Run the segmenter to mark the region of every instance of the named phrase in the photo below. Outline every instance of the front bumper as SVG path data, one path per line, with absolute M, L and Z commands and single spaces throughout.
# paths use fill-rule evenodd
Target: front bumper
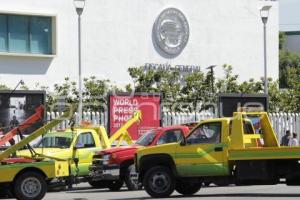
M 119 180 L 120 172 L 120 165 L 115 164 L 111 165 L 104 165 L 98 164 L 94 164 L 89 167 L 89 171 L 90 171 L 89 175 L 91 179 L 91 180 L 95 181 L 106 180 Z

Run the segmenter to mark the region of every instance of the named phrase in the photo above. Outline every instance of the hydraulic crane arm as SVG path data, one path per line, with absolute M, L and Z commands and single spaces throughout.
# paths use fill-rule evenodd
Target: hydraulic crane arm
M 140 121 L 142 116 L 141 111 L 139 111 L 139 110 L 134 113 L 133 117 L 129 120 L 119 129 L 109 138 L 108 139 L 108 135 L 104 127 L 102 126 L 101 126 L 96 129 L 100 136 L 101 140 L 102 147 L 106 149 L 106 148 L 110 148 L 112 143 L 117 140 L 119 140 L 117 147 L 121 142 L 121 141 L 125 140 L 128 144 L 132 144 L 133 142 L 133 141 L 129 134 L 127 130 L 135 123 Z
M 124 139 L 131 144 L 133 143 L 133 142 L 127 130 L 135 123 L 140 121 L 142 117 L 141 111 L 137 110 L 134 114 L 132 118 L 129 120 L 119 129 L 111 136 L 109 140 L 111 144 L 119 138 Z
M 43 106 L 39 106 L 35 111 L 35 113 L 24 121 L 19 125 L 13 129 L 11 130 L 3 136 L 0 140 L 0 146 L 5 145 L 6 142 L 8 142 L 13 139 L 14 136 L 18 134 L 18 130 L 19 131 L 23 132 L 22 131 L 29 127 L 36 122 L 44 118 L 43 117 L 44 108 Z
M 6 158 L 10 157 L 9 156 L 25 146 L 34 140 L 48 131 L 52 128 L 56 126 L 64 120 L 65 120 L 66 117 L 70 116 L 70 112 L 66 112 L 65 114 L 56 119 L 54 119 L 42 127 L 35 131 L 27 137 L 23 139 L 18 143 L 10 147 L 6 150 L 4 152 L 0 153 L 0 162 Z

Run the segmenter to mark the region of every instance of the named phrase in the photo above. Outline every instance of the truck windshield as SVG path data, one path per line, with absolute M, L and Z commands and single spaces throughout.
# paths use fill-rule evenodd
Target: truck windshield
M 147 146 L 151 144 L 153 141 L 155 137 L 156 133 L 154 130 L 152 130 L 148 132 L 140 137 L 136 142 L 136 144 L 143 146 Z
M 71 144 L 72 140 L 73 139 L 69 137 L 59 136 L 51 136 L 49 137 L 45 137 L 40 140 L 35 146 L 37 148 L 69 148 Z

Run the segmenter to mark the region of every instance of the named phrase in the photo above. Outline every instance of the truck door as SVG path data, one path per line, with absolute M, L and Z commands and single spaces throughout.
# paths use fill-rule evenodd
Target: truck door
M 78 165 L 79 173 L 78 175 L 87 175 L 89 172 L 88 168 L 92 161 L 93 156 L 95 152 L 96 151 L 101 149 L 96 148 L 96 145 L 95 140 L 92 133 L 90 132 L 83 132 L 78 135 L 74 151 L 74 157 L 79 159 Z M 73 171 L 74 169 L 76 170 L 75 166 L 73 166 Z
M 214 122 L 206 122 L 200 125 L 195 129 L 191 133 L 186 140 L 186 145 L 178 144 L 176 151 L 175 159 L 177 170 L 180 176 L 215 176 L 228 175 L 227 163 L 225 160 L 225 153 L 227 148 L 221 140 L 222 126 L 222 121 L 218 121 Z

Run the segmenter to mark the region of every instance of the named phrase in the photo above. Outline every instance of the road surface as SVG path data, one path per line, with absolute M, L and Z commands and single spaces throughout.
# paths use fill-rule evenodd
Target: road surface
M 204 187 L 197 193 L 193 196 L 189 197 L 184 197 L 175 192 L 173 194 L 169 199 L 178 199 L 183 200 L 188 199 L 192 200 L 193 199 L 198 200 L 199 198 L 202 200 L 257 200 L 294 199 L 300 199 L 300 186 L 294 186 L 276 185 L 274 186 L 247 186 L 239 187 L 235 186 L 221 187 Z M 118 192 L 111 192 L 105 189 L 90 189 L 87 184 L 81 184 L 76 187 L 76 190 L 71 191 L 53 192 L 49 192 L 44 199 L 47 200 L 132 200 L 147 199 L 151 199 L 147 193 L 143 190 L 139 191 L 127 191 L 125 188 Z

